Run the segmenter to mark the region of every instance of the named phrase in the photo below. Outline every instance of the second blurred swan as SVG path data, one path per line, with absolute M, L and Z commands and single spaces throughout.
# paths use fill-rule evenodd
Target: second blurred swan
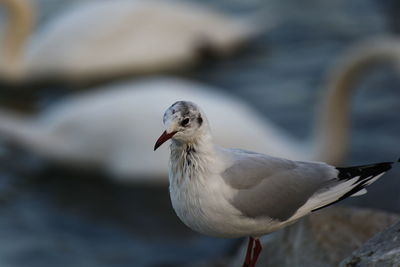
M 144 1 L 134 0 L 93 1 L 78 5 L 58 16 L 41 27 L 32 35 L 34 20 L 33 8 L 28 0 L 2 0 L 8 8 L 8 21 L 2 46 L 0 66 L 0 80 L 19 82 L 40 79 L 59 79 L 75 82 L 101 80 L 127 74 L 141 74 L 160 71 L 167 71 L 185 67 L 196 62 L 204 51 L 211 51 L 216 54 L 227 55 L 257 33 L 261 28 L 248 19 L 235 19 L 196 4 L 171 0 L 148 0 Z

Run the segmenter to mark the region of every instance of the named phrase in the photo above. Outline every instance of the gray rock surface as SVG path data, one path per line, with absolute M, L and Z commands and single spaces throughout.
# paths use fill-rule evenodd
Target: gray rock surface
M 400 219 L 399 215 L 375 210 L 346 207 L 332 207 L 312 214 L 304 218 L 297 223 L 265 237 L 262 241 L 263 250 L 259 260 L 258 266 L 305 266 L 320 267 L 336 266 L 376 233 L 381 231 L 394 223 Z M 244 256 L 247 240 L 240 249 L 238 255 L 231 266 L 241 266 Z M 396 229 L 400 229 L 399 224 Z M 398 245 L 400 241 L 396 241 Z
M 354 251 L 352 255 L 341 262 L 339 266 L 342 267 L 375 267 L 400 266 L 400 221 L 394 225 L 382 232 L 376 235 L 368 241 L 361 247 L 358 250 Z

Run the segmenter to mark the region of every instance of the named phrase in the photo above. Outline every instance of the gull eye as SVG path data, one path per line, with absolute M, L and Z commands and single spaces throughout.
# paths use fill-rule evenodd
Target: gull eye
M 185 118 L 187 119 L 184 119 L 181 123 L 182 126 L 186 126 L 189 122 L 189 118 Z

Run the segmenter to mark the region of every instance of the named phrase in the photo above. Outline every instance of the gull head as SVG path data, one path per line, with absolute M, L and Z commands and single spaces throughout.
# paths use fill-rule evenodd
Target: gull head
M 184 143 L 189 143 L 194 141 L 206 131 L 206 127 L 207 121 L 203 113 L 199 107 L 195 103 L 188 101 L 177 101 L 166 110 L 163 117 L 163 122 L 166 128 L 166 129 L 157 141 L 155 145 L 154 150 L 155 150 L 165 142 L 172 138 L 176 140 L 180 141 Z

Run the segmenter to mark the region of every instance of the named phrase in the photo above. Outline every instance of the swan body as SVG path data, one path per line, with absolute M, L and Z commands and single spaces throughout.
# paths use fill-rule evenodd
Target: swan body
M 149 0 L 143 1 L 133 0 L 93 1 L 73 7 L 41 27 L 38 31 L 30 35 L 34 19 L 32 8 L 27 0 L 4 0 L 9 9 L 9 19 L 3 47 L 3 59 L 0 68 L 0 78 L 4 80 L 21 80 L 53 78 L 64 79 L 71 81 L 82 81 L 111 78 L 115 76 L 163 71 L 180 68 L 193 64 L 200 57 L 203 50 L 210 50 L 215 53 L 225 55 L 230 53 L 256 33 L 256 25 L 245 19 L 234 19 L 197 5 L 171 0 Z
M 153 153 L 152 149 L 155 136 L 163 127 L 158 115 L 174 101 L 181 99 L 190 99 L 202 104 L 203 109 L 216 115 L 211 120 L 213 133 L 217 141 L 224 146 L 239 146 L 257 151 L 266 151 L 273 155 L 288 156 L 292 158 L 304 158 L 303 150 L 288 136 L 252 109 L 245 103 L 224 93 L 220 93 L 206 86 L 180 79 L 158 77 L 160 78 L 148 78 L 137 81 L 105 86 L 93 92 L 78 95 L 62 101 L 34 117 L 28 118 L 4 110 L 0 112 L 0 135 L 16 143 L 26 147 L 48 158 L 74 165 L 100 167 L 109 171 L 117 177 L 143 177 L 145 181 L 150 181 L 149 177 L 167 183 L 167 167 L 168 149 L 164 148 L 158 153 Z M 240 131 L 236 128 L 240 124 Z

